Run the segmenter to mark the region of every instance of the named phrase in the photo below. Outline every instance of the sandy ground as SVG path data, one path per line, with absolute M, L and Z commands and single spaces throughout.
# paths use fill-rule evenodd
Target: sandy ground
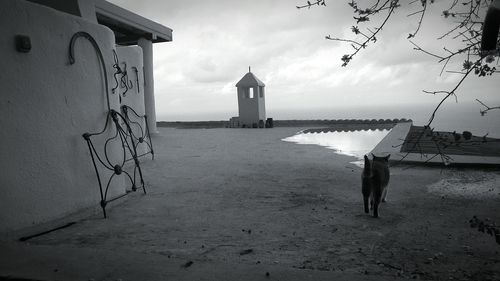
M 161 135 L 154 138 L 156 160 L 143 163 L 148 195 L 135 194 L 110 206 L 109 218 L 105 220 L 97 213 L 68 228 L 30 240 L 22 245 L 28 253 L 30 247 L 43 247 L 48 254 L 62 248 L 72 249 L 74 255 L 89 256 L 84 251 L 131 252 L 127 256 L 146 256 L 153 260 L 172 260 L 180 274 L 193 270 L 215 269 L 222 265 L 236 270 L 242 266 L 262 276 L 273 269 L 298 273 L 303 272 L 323 274 L 338 273 L 364 280 L 375 277 L 382 281 L 386 278 L 440 280 L 500 280 L 500 246 L 489 236 L 469 227 L 468 220 L 474 215 L 500 222 L 499 171 L 455 168 L 397 166 L 392 168 L 388 202 L 381 206 L 379 220 L 363 213 L 360 180 L 361 169 L 351 163 L 355 158 L 336 154 L 332 151 L 316 145 L 301 145 L 280 140 L 306 128 L 244 129 L 185 129 L 159 128 Z M 101 280 L 129 280 L 116 270 Z M 232 275 L 221 272 L 214 280 L 232 280 Z M 188 269 L 180 266 L 191 261 Z M 120 264 L 120 254 L 115 261 Z M 90 273 L 85 277 L 92 281 Z

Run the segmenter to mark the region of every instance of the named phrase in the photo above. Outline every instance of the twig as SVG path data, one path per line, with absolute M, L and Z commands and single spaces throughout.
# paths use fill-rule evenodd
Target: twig
M 316 5 L 321 6 L 326 6 L 325 0 L 316 0 L 318 1 L 311 3 L 313 2 L 307 1 L 307 4 L 306 4 L 302 6 L 296 6 L 297 9 L 309 8 L 308 9 L 312 6 Z
M 500 106 L 491 107 L 487 105 L 478 99 L 475 100 L 478 102 L 486 108 L 485 110 L 480 110 L 480 114 L 483 116 L 486 115 L 487 112 L 491 110 L 500 109 Z
M 419 11 L 415 13 L 413 13 L 407 16 L 411 16 L 416 14 L 421 13 L 420 19 L 419 19 L 417 28 L 414 32 L 409 34 L 408 39 L 415 37 L 416 33 L 417 34 L 421 27 L 425 13 L 427 9 L 427 1 L 423 1 L 423 6 L 422 10 Z

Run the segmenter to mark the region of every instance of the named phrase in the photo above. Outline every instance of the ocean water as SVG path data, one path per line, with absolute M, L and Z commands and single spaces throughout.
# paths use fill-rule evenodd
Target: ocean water
M 305 119 L 303 120 L 326 119 L 388 119 L 401 118 L 412 119 L 414 124 L 420 126 L 426 125 L 436 104 L 415 104 L 375 106 L 352 106 L 334 105 L 323 108 L 279 108 L 267 107 L 266 116 L 278 120 Z M 483 107 L 478 103 L 474 101 L 467 102 L 461 101 L 457 103 L 449 101 L 439 109 L 431 126 L 437 130 L 462 132 L 466 130 L 478 136 L 484 136 L 486 133 L 490 137 L 500 138 L 500 110 L 493 110 L 489 112 L 484 116 L 481 116 L 480 111 Z M 221 120 L 228 120 L 234 115 L 229 112 L 186 112 L 181 115 L 169 115 L 169 113 L 159 111 L 157 115 L 157 121 L 198 121 Z M 497 104 L 493 102 L 492 106 Z
M 368 130 L 364 131 L 334 132 L 306 133 L 301 132 L 281 140 L 301 144 L 313 144 L 325 147 L 333 150 L 337 153 L 355 157 L 359 159 L 363 159 L 363 156 L 368 153 L 388 134 L 389 130 Z
M 328 109 L 304 110 L 268 110 L 268 117 L 276 116 L 278 117 L 273 119 L 389 119 L 400 118 L 413 119 L 413 125 L 422 126 L 427 124 L 435 105 L 415 105 L 410 105 L 362 107 L 343 107 Z M 457 132 L 470 131 L 473 135 L 482 136 L 488 134 L 489 137 L 493 137 L 500 138 L 500 110 L 492 110 L 482 117 L 480 113 L 481 106 L 477 103 L 461 103 L 451 103 L 445 104 L 438 111 L 431 125 L 435 130 Z
M 451 106 L 446 105 L 438 111 L 433 122 L 431 123 L 431 127 L 440 131 L 455 131 L 460 133 L 464 131 L 470 131 L 473 135 L 495 137 L 500 138 L 500 110 L 495 110 L 488 112 L 485 116 L 481 116 L 479 111 L 480 107 L 475 104 L 455 104 Z M 281 119 L 386 119 L 401 118 L 412 119 L 414 125 L 421 126 L 426 125 L 434 107 L 427 105 L 412 105 L 408 106 L 402 106 L 362 108 L 341 108 L 334 111 L 330 110 L 317 110 L 313 114 L 299 111 L 294 112 L 288 111 L 283 115 L 291 115 Z M 373 131 L 335 132 L 306 134 L 300 133 L 282 140 L 302 144 L 316 144 L 333 150 L 337 153 L 352 156 L 362 160 L 364 155 L 368 153 L 386 136 L 389 131 L 385 130 L 380 131 L 377 130 Z M 355 161 L 354 164 L 361 166 L 361 161 Z

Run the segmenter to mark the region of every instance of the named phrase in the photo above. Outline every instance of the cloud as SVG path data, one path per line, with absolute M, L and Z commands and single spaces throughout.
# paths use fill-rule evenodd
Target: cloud
M 248 66 L 252 66 L 252 71 L 266 83 L 266 107 L 269 112 L 296 112 L 300 110 L 312 112 L 319 108 L 329 108 L 331 112 L 342 107 L 435 102 L 438 98 L 423 94 L 421 90 L 448 89 L 456 82 L 457 76 L 446 73 L 439 77 L 441 66 L 434 57 L 412 50 L 413 46 L 405 38 L 417 28 L 418 17 L 406 15 L 419 10 L 418 2 L 410 7 L 403 6 L 380 33 L 378 41 L 359 53 L 347 67 L 340 67 L 342 55 L 352 52 L 352 46 L 341 42 L 325 40 L 324 36 L 329 34 L 336 37 L 349 38 L 353 35 L 349 28 L 355 24 L 352 12 L 346 1 L 327 1 L 327 7 L 298 10 L 294 7 L 305 1 L 273 0 L 247 0 L 243 1 L 225 0 L 186 0 L 182 1 L 130 0 L 112 0 L 110 1 L 174 29 L 174 42 L 154 44 L 156 109 L 159 120 L 220 119 L 225 119 L 237 115 L 236 82 L 247 72 Z M 436 1 L 429 10 L 415 42 L 426 49 L 441 51 L 444 45 L 454 48 L 447 39 L 434 40 L 452 27 L 452 23 L 439 15 L 447 7 L 448 1 Z M 491 78 L 487 82 L 472 79 L 470 83 L 464 84 L 464 89 L 477 92 L 481 88 L 481 97 L 490 96 L 497 91 Z M 460 69 L 461 61 L 449 66 Z M 372 18 L 370 25 L 381 19 Z

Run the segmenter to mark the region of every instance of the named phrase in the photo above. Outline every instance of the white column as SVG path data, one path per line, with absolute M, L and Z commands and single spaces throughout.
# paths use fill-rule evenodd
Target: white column
M 138 45 L 143 49 L 143 58 L 144 92 L 144 96 L 145 112 L 147 116 L 148 120 L 148 125 L 149 129 L 152 134 L 158 133 L 156 123 L 155 99 L 154 94 L 154 86 L 153 63 L 153 54 L 152 41 L 144 38 L 139 38 Z

